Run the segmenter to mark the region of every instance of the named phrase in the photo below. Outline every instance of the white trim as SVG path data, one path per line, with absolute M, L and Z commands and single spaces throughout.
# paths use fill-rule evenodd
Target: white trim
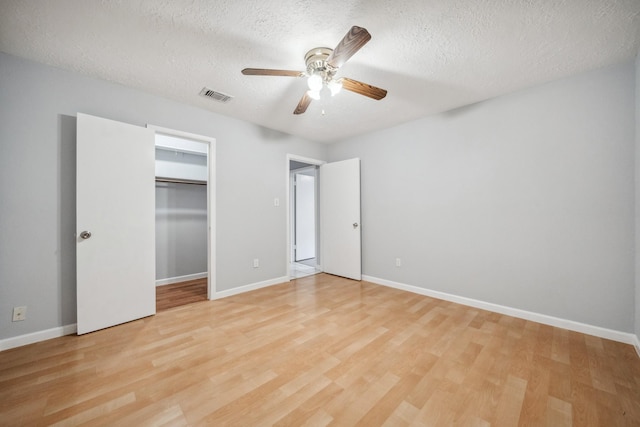
M 39 342 L 68 335 L 77 333 L 77 324 L 72 324 L 63 326 L 13 337 L 0 340 L 0 351 L 6 350 Z
M 290 165 L 289 160 L 293 160 L 302 163 L 304 163 L 312 165 L 321 165 L 327 163 L 327 161 L 309 158 L 293 154 L 287 154 L 287 171 L 289 171 L 289 169 Z
M 286 276 L 276 278 L 247 285 L 237 287 L 227 290 L 217 292 L 209 299 L 214 300 L 219 299 L 243 293 L 259 289 L 278 284 L 289 282 L 290 278 Z
M 637 351 L 640 357 L 640 345 L 636 336 L 632 334 L 600 327 L 542 314 L 509 307 L 428 289 L 387 280 L 365 275 L 363 275 L 362 280 L 377 284 L 410 292 L 434 298 L 454 302 L 460 304 L 511 316 L 569 330 L 629 344 L 635 345 Z
M 4 339 L 0 340 L 0 351 L 6 350 L 38 342 L 77 333 L 77 324 L 72 324 L 64 326 Z M 290 278 L 286 276 L 276 278 L 246 285 L 219 292 L 213 294 L 210 300 L 219 299 L 251 291 L 275 285 L 289 282 Z
M 532 321 L 617 341 L 633 345 L 640 358 L 640 340 L 636 335 L 593 326 L 540 314 L 481 301 L 395 282 L 366 275 L 362 275 L 362 280 L 372 283 L 418 294 L 457 303 Z M 76 323 L 63 326 L 0 340 L 0 351 L 6 350 L 38 342 L 73 334 L 77 332 Z M 267 280 L 219 292 L 213 295 L 211 300 L 219 299 L 291 281 L 287 275 L 283 277 Z
M 192 140 L 198 142 L 215 142 L 215 138 L 207 136 L 191 133 L 170 128 L 163 127 L 150 124 L 147 124 L 146 127 L 152 129 L 157 133 L 164 134 L 164 135 L 177 137 Z
M 208 246 L 208 258 L 207 262 L 208 276 L 208 299 L 211 300 L 216 293 L 216 212 L 216 173 L 217 169 L 216 156 L 216 140 L 215 138 L 149 124 L 146 127 L 153 129 L 156 133 L 188 139 L 194 140 L 198 142 L 206 143 L 208 147 L 207 160 L 208 175 L 207 196 Z
M 209 300 L 216 292 L 216 274 L 217 270 L 216 263 L 217 258 L 216 251 L 216 233 L 217 229 L 216 224 L 216 218 L 217 212 L 216 208 L 217 198 L 216 188 L 217 186 L 216 182 L 217 164 L 216 141 L 214 138 L 209 145 L 209 151 L 207 159 L 208 171 L 209 175 L 208 192 L 208 243 L 209 257 L 207 266 L 208 270 L 208 294 Z
M 155 147 L 157 149 L 168 151 L 175 153 L 176 152 L 185 153 L 198 156 L 207 156 L 207 149 L 202 144 L 201 140 L 194 140 L 194 138 L 176 137 L 164 134 L 161 132 L 157 132 L 164 137 L 156 140 Z
M 208 272 L 204 272 L 200 273 L 196 273 L 187 275 L 173 277 L 162 279 L 156 279 L 156 286 L 162 286 L 177 283 L 193 280 L 200 279 L 208 277 Z

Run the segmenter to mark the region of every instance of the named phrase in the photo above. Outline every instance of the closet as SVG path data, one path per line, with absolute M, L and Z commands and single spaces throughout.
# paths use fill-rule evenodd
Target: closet
M 156 210 L 156 281 L 157 311 L 193 302 L 207 299 L 208 251 L 207 230 L 208 224 L 207 213 L 207 179 L 208 175 L 207 162 L 207 144 L 157 133 L 155 154 L 156 180 L 155 190 Z

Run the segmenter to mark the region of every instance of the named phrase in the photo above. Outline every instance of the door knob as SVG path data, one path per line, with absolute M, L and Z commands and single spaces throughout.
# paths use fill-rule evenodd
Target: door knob
M 80 233 L 80 237 L 83 239 L 89 239 L 91 236 L 91 232 L 87 231 L 84 231 Z
M 353 222 L 353 227 L 354 229 L 358 227 L 358 223 L 356 221 L 354 224 Z

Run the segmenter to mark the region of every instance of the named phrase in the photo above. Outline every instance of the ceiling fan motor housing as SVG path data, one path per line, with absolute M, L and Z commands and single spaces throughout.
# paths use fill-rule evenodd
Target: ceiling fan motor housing
M 321 76 L 325 82 L 331 79 L 335 74 L 337 70 L 327 64 L 327 59 L 333 51 L 333 49 L 322 47 L 318 47 L 308 51 L 305 56 L 305 62 L 308 76 L 316 74 Z

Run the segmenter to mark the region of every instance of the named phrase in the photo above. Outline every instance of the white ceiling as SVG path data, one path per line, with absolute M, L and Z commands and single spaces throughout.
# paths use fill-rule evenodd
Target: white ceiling
M 297 0 L 0 0 L 0 51 L 118 83 L 316 141 L 329 142 L 391 126 L 507 93 L 532 85 L 634 58 L 640 47 L 640 0 L 325 0 L 319 1 Z M 366 28 L 373 38 L 340 69 L 336 77 L 345 76 L 389 90 L 387 97 L 379 102 L 347 91 L 325 101 L 314 101 L 304 115 L 294 116 L 292 112 L 306 89 L 304 78 L 241 75 L 240 70 L 247 67 L 304 70 L 304 54 L 311 48 L 323 46 L 334 48 L 353 24 Z M 198 96 L 203 86 L 234 96 L 231 102 L 223 104 Z

